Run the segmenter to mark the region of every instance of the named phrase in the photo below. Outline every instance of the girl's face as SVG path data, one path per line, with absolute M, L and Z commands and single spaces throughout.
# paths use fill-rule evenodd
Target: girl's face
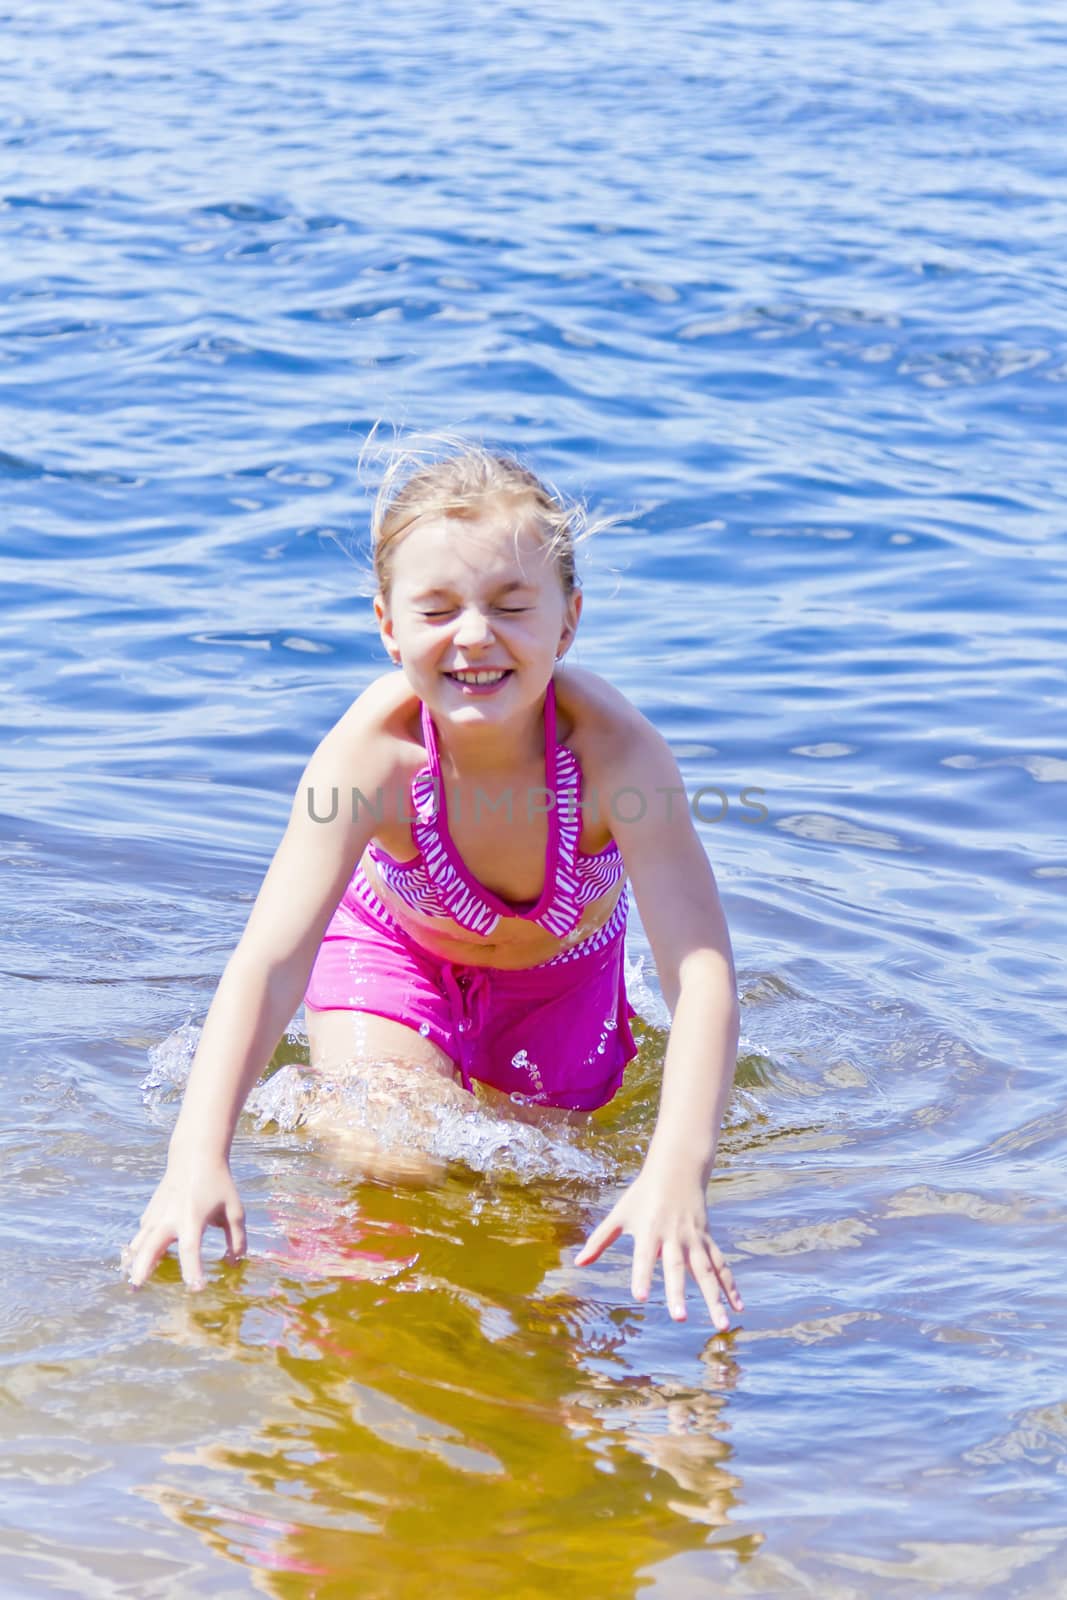
M 503 501 L 476 521 L 432 517 L 415 524 L 395 548 L 389 599 L 379 594 L 374 603 L 382 639 L 392 659 L 400 664 L 417 695 L 434 711 L 459 721 L 504 720 L 540 700 L 558 657 L 573 639 L 581 609 L 581 594 L 565 596 L 555 567 L 534 520 Z

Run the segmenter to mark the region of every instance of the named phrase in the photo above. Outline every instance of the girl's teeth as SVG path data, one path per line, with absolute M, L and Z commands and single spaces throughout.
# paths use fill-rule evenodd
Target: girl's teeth
M 462 682 L 477 684 L 493 683 L 500 680 L 506 675 L 504 671 L 480 671 L 473 673 L 454 673 L 450 675 Z

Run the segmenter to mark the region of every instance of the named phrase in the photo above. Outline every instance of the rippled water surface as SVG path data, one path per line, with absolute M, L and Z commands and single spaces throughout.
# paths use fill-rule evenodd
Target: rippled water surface
M 353 5 L 85 2 L 4 7 L 0 148 L 0 494 L 6 731 L 1 772 L 6 1117 L 0 1130 L 0 1556 L 5 1596 L 283 1596 L 550 1595 L 1052 1596 L 1067 1593 L 1064 1235 L 1065 552 L 1064 25 L 1052 2 L 709 7 L 691 0 Z M 233 1165 L 250 1217 L 250 1258 L 189 1296 L 171 1259 L 139 1295 L 124 1285 L 117 1256 L 156 1182 L 199 1025 L 283 829 L 294 784 L 315 743 L 385 661 L 367 599 L 361 441 L 375 419 L 486 435 L 622 521 L 586 549 L 579 661 L 615 680 L 670 737 L 690 786 L 722 789 L 700 826 L 733 928 L 743 1002 L 743 1051 L 711 1198 L 747 1307 L 729 1335 L 630 1298 L 628 1240 L 580 1272 L 574 1249 L 637 1169 L 654 1117 L 664 1018 L 639 925 L 628 950 L 646 1028 L 623 1094 L 584 1131 L 352 1097 L 350 1118 L 431 1159 L 422 1179 L 369 1179 L 304 1127 L 306 1043 L 299 1014 L 240 1125 Z M 744 787 L 764 790 L 765 821 L 740 805 Z

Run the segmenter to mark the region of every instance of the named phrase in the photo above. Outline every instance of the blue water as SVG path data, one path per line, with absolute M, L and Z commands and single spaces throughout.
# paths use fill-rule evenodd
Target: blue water
M 596 1593 L 1046 1596 L 1061 1593 L 1067 1429 L 1064 1321 L 1065 574 L 1064 22 L 1049 0 L 914 7 L 654 4 L 257 4 L 8 6 L 0 78 L 0 496 L 2 583 L 5 1122 L 0 1132 L 0 1554 L 11 1594 L 246 1594 L 409 1593 L 392 1541 L 444 1551 L 448 1484 L 389 1504 L 359 1461 L 322 1475 L 301 1456 L 295 1341 L 271 1316 L 331 1318 L 304 1278 L 279 1275 L 279 1193 L 329 1207 L 338 1185 L 294 1132 L 243 1122 L 234 1157 L 252 1228 L 251 1277 L 194 1314 L 171 1268 L 139 1297 L 124 1289 L 116 1258 L 160 1173 L 174 1104 L 139 1090 L 153 1062 L 176 1080 L 283 828 L 296 779 L 316 742 L 385 661 L 367 599 L 368 476 L 358 457 L 370 426 L 458 429 L 506 447 L 620 523 L 586 547 L 578 661 L 614 680 L 669 737 L 690 786 L 718 785 L 731 802 L 721 823 L 701 825 L 733 931 L 743 1004 L 743 1055 L 712 1205 L 748 1309 L 727 1341 L 630 1301 L 626 1242 L 583 1274 L 565 1262 L 632 1172 L 655 1110 L 655 1038 L 632 1091 L 579 1156 L 564 1142 L 495 1153 L 488 1118 L 447 1132 L 456 1172 L 432 1200 L 389 1195 L 389 1227 L 481 1229 L 449 1283 L 482 1309 L 464 1337 L 516 1396 L 526 1389 L 521 1355 L 563 1342 L 553 1435 L 621 1496 L 576 1556 L 568 1501 L 528 1463 L 532 1523 L 498 1553 L 449 1544 L 456 1594 L 499 1593 L 513 1564 L 556 1550 L 556 1576 L 531 1568 L 531 1595 L 579 1578 Z M 527 1291 L 509 1297 L 474 1265 L 503 1219 L 542 1241 Z M 316 1546 L 308 1565 L 266 1555 L 258 1515 L 279 1540 Z M 356 1346 L 350 1378 L 381 1399 L 390 1381 Z M 428 1396 L 413 1461 L 439 1460 Z M 745 819 L 744 787 L 762 789 L 767 821 Z M 640 926 L 630 946 L 658 1013 Z M 248 1404 L 222 1402 L 237 1361 Z

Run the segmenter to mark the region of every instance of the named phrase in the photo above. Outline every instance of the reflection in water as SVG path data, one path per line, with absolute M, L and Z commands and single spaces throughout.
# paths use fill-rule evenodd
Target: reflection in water
M 387 1064 L 332 1080 L 308 1072 L 303 1038 L 290 1034 L 248 1105 L 256 1124 L 295 1140 L 292 1161 L 269 1197 L 270 1242 L 246 1264 L 238 1302 L 228 1277 L 217 1286 L 226 1311 L 186 1301 L 181 1327 L 164 1330 L 187 1343 L 193 1325 L 211 1348 L 221 1344 L 270 1401 L 240 1434 L 168 1463 L 168 1482 L 153 1489 L 161 1504 L 228 1558 L 255 1566 L 261 1588 L 287 1595 L 297 1574 L 313 1575 L 315 1595 L 367 1589 L 388 1572 L 389 1593 L 403 1593 L 440 1565 L 457 1595 L 513 1586 L 516 1570 L 544 1586 L 555 1577 L 606 1594 L 632 1594 L 644 1568 L 701 1554 L 704 1579 L 719 1561 L 735 1571 L 761 1553 L 765 1534 L 742 1520 L 743 1491 L 730 1440 L 730 1397 L 741 1385 L 743 1347 L 813 1349 L 864 1338 L 876 1312 L 819 1312 L 758 1333 L 700 1331 L 690 1362 L 656 1359 L 658 1307 L 635 1307 L 618 1284 L 629 1272 L 625 1242 L 613 1269 L 576 1276 L 568 1261 L 611 1187 L 633 1176 L 649 1132 L 664 1035 L 639 1025 L 641 1052 L 619 1101 L 584 1127 L 539 1120 Z M 833 1111 L 869 1079 L 858 1033 L 844 1055 L 827 1013 L 801 988 L 767 972 L 745 981 L 748 1016 L 765 1047 L 744 1046 L 724 1136 L 725 1181 L 738 1196 L 773 1198 L 802 1182 L 808 1161 L 847 1149 L 852 1137 Z M 750 1263 L 818 1261 L 863 1249 L 877 1229 L 828 1191 L 819 1214 L 775 1226 L 778 1204 L 758 1208 L 765 1225 L 733 1236 Z M 182 1031 L 154 1053 L 146 1090 L 150 1105 L 181 1092 L 196 1036 Z M 730 1149 L 759 1156 L 731 1175 Z M 882 1025 L 877 1001 L 867 996 L 866 1027 Z
M 630 1594 L 642 1567 L 703 1546 L 710 1528 L 724 1527 L 737 1500 L 723 1409 L 739 1375 L 726 1337 L 710 1339 L 698 1387 L 626 1374 L 622 1353 L 647 1313 L 541 1288 L 575 1243 L 581 1199 L 571 1180 L 516 1183 L 456 1170 L 441 1185 L 340 1184 L 334 1199 L 293 1189 L 272 1199 L 274 1247 L 246 1263 L 243 1283 L 182 1303 L 181 1327 L 164 1324 L 157 1332 L 232 1360 L 252 1406 L 267 1374 L 274 1399 L 239 1438 L 168 1456 L 166 1477 L 150 1491 L 157 1503 L 217 1551 L 256 1571 L 257 1586 L 277 1595 L 413 1594 L 431 1570 L 446 1573 L 448 1594 L 515 1593 L 518 1576 L 536 1592 L 550 1582 L 580 1584 L 597 1595 Z M 296 1574 L 316 1575 L 313 1588 L 292 1590 Z

